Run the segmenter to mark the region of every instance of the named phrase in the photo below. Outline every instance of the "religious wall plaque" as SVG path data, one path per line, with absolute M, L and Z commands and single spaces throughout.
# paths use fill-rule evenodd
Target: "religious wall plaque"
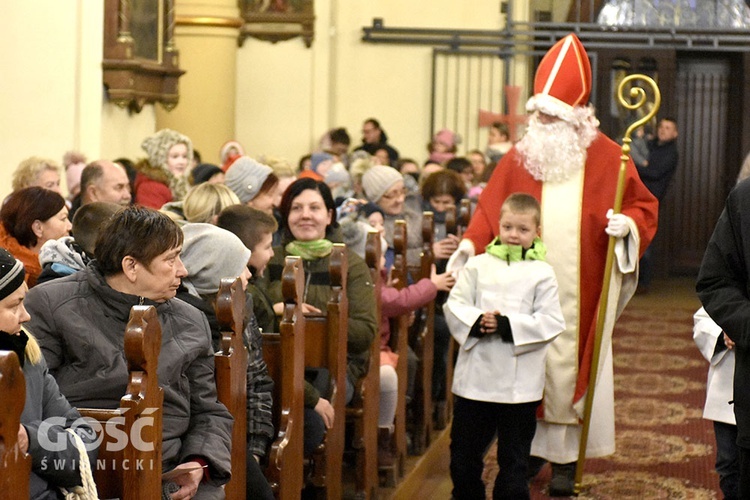
M 185 72 L 179 69 L 179 53 L 174 44 L 174 0 L 105 0 L 103 64 L 103 81 L 109 101 L 138 113 L 146 103 L 160 102 L 168 111 L 178 103 L 178 78 Z
M 244 24 L 240 32 L 239 43 L 241 47 L 246 38 L 250 37 L 274 43 L 300 36 L 308 48 L 311 46 L 314 36 L 314 0 L 239 0 L 241 12 Z

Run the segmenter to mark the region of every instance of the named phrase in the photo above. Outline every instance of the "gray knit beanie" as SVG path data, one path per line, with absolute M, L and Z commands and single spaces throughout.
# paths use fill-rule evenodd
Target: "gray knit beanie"
M 251 255 L 250 251 L 235 234 L 211 224 L 201 223 L 190 223 L 183 226 L 184 239 L 182 252 L 180 257 L 188 272 L 188 276 L 183 280 L 188 290 L 196 292 L 201 295 L 217 292 L 222 278 L 236 278 L 243 272 Z
M 247 156 L 242 156 L 233 162 L 231 166 L 226 172 L 225 183 L 237 196 L 243 204 L 246 204 L 258 195 L 263 184 L 266 180 L 268 176 L 273 170 L 268 166 L 258 162 Z
M 341 161 L 333 164 L 331 168 L 324 177 L 324 182 L 329 185 L 336 184 L 342 184 L 347 187 L 347 188 L 351 186 L 351 177 L 348 171 Z
M 376 202 L 392 187 L 399 181 L 403 182 L 403 175 L 393 168 L 388 166 L 377 165 L 371 168 L 365 172 L 362 178 L 362 186 L 367 197 L 371 202 Z
M 193 150 L 192 141 L 186 136 L 173 130 L 167 129 L 163 129 L 148 137 L 142 142 L 141 147 L 147 154 L 149 162 L 153 167 L 167 169 L 167 159 L 169 151 L 175 144 L 183 143 L 187 146 L 188 152 L 188 161 L 191 162 L 193 157 Z

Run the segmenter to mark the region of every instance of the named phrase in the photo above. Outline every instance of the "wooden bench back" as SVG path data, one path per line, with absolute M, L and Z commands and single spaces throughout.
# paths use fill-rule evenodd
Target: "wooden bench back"
M 346 288 L 348 267 L 346 248 L 343 244 L 334 244 L 330 259 L 329 270 L 331 282 L 331 289 L 325 315 L 306 315 L 305 342 L 305 367 L 327 367 L 331 378 L 331 387 L 330 402 L 333 407 L 335 415 L 333 427 L 327 430 L 323 444 L 314 452 L 311 479 L 312 484 L 325 490 L 326 498 L 342 498 L 342 473 L 345 432 L 346 386 L 348 322 L 348 301 Z
M 20 452 L 17 442 L 21 415 L 24 408 L 26 397 L 26 391 L 25 378 L 21 369 L 17 355 L 10 351 L 0 351 L 0 417 L 0 500 L 29 500 L 29 481 L 32 463 L 31 456 Z
M 247 430 L 247 378 L 248 354 L 244 341 L 245 295 L 239 278 L 225 278 L 221 280 L 216 300 L 215 311 L 222 336 L 219 351 L 215 353 L 215 375 L 218 398 L 227 408 L 234 418 L 231 455 L 231 479 L 224 487 L 227 500 L 244 499 L 247 494 L 246 490 Z
M 470 199 L 462 199 L 459 208 L 454 207 L 447 212 L 446 217 L 446 232 L 457 236 L 460 240 L 468 227 L 472 213 L 472 207 Z M 452 419 L 453 403 L 452 384 L 454 376 L 454 360 L 457 349 L 457 344 L 451 336 L 448 347 L 446 369 L 445 400 L 445 408 L 444 413 L 441 417 L 444 424 Z
M 380 339 L 378 331 L 370 349 L 367 374 L 357 381 L 354 399 L 351 408 L 347 408 L 347 417 L 353 423 L 352 447 L 355 451 L 356 462 L 355 479 L 355 495 L 363 500 L 377 498 L 378 483 L 377 440 L 380 399 Z M 367 233 L 365 248 L 365 260 L 370 272 L 371 282 L 375 291 L 376 318 L 379 323 L 381 316 L 380 283 L 381 279 L 380 264 L 382 251 L 380 233 L 375 230 Z
M 389 345 L 392 351 L 400 356 L 396 368 L 398 379 L 398 393 L 397 406 L 394 425 L 394 437 L 399 476 L 403 476 L 405 471 L 405 463 L 407 452 L 406 427 L 406 402 L 408 351 L 408 333 L 409 315 L 403 315 L 391 320 L 391 333 Z M 408 247 L 406 220 L 396 220 L 394 230 L 394 261 L 391 273 L 391 278 L 396 280 L 395 287 L 401 289 L 407 286 L 408 273 L 407 260 L 407 245 Z
M 284 309 L 279 333 L 263 332 L 263 355 L 271 377 L 274 381 L 273 403 L 273 420 L 277 435 L 271 446 L 268 466 L 265 472 L 276 497 L 281 500 L 296 500 L 300 498 L 303 482 L 304 379 L 305 320 L 301 308 L 304 286 L 304 275 L 301 258 L 287 256 L 282 274 L 282 293 L 284 300 Z
M 433 407 L 432 396 L 432 377 L 434 357 L 434 322 L 435 306 L 433 300 L 428 305 L 417 311 L 417 318 L 412 330 L 411 342 L 412 348 L 419 359 L 415 384 L 415 393 L 412 402 L 412 409 L 413 445 L 415 453 L 422 454 L 429 446 L 431 440 Z M 412 273 L 414 281 L 425 278 L 430 278 L 431 270 L 434 260 L 432 247 L 434 239 L 434 213 L 427 211 L 422 214 L 422 248 L 419 269 Z
M 115 410 L 87 408 L 79 408 L 81 415 L 96 420 L 106 431 L 100 446 L 94 477 L 100 498 L 120 498 L 124 500 L 137 500 L 147 498 L 161 498 L 163 389 L 159 386 L 157 371 L 161 342 L 161 329 L 155 308 L 151 306 L 133 306 L 124 336 L 124 349 L 130 375 L 126 393 L 121 399 L 120 408 Z M 116 438 L 124 435 L 127 439 L 125 445 Z

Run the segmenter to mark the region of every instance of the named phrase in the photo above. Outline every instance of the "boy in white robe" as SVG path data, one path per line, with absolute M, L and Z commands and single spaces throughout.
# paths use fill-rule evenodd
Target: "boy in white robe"
M 531 444 L 536 428 L 536 411 L 543 396 L 547 345 L 566 327 L 558 296 L 558 284 L 552 267 L 544 261 L 546 249 L 539 236 L 541 211 L 538 201 L 526 193 L 514 193 L 506 199 L 501 209 L 499 237 L 488 245 L 486 253 L 470 258 L 458 278 L 444 307 L 445 315 L 452 335 L 460 345 L 452 389 L 455 396 L 453 423 L 451 433 L 451 476 L 454 484 L 453 497 L 458 500 L 484 498 L 484 485 L 482 481 L 483 456 L 497 433 L 497 458 L 500 470 L 494 485 L 494 498 L 530 498 L 526 475 Z
M 694 315 L 693 339 L 704 357 L 710 364 L 707 378 L 706 399 L 702 418 L 713 421 L 716 446 L 716 458 L 715 469 L 719 476 L 719 483 L 725 500 L 739 499 L 739 459 L 737 445 L 737 428 L 733 402 L 734 397 L 733 382 L 735 367 L 734 343 L 711 318 L 702 306 Z

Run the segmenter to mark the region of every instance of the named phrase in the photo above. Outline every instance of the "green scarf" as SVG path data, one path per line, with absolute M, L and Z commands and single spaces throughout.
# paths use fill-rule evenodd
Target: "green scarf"
M 508 262 L 519 262 L 525 260 L 536 260 L 545 261 L 546 253 L 546 247 L 539 237 L 535 238 L 531 246 L 528 250 L 524 250 L 521 245 L 509 245 L 501 244 L 497 236 L 486 248 L 486 252 L 492 255 Z
M 330 240 L 324 239 L 316 239 L 318 240 L 305 241 L 295 240 L 287 244 L 285 248 L 290 255 L 299 256 L 306 261 L 314 260 L 328 256 L 332 250 L 333 244 Z

